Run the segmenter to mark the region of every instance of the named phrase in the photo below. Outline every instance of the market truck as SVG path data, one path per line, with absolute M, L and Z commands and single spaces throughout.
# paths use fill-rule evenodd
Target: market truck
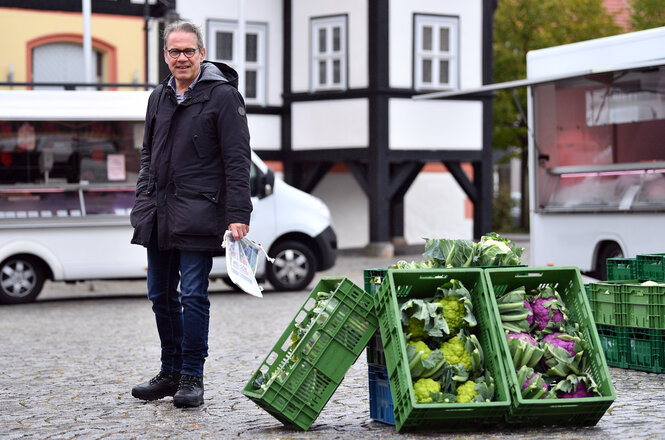
M 145 278 L 147 263 L 145 247 L 129 244 L 133 231 L 129 221 L 138 173 L 145 112 L 149 91 L 97 91 L 25 90 L 21 91 L 0 91 L 0 303 L 17 303 L 33 301 L 41 291 L 45 280 L 72 282 L 87 280 Z M 256 278 L 267 279 L 276 290 L 301 290 L 307 287 L 316 272 L 334 265 L 337 245 L 329 210 L 322 201 L 283 182 L 256 154 L 252 153 L 251 182 L 253 208 L 249 237 L 263 245 L 275 262 L 260 261 Z M 211 278 L 228 280 L 224 256 L 214 257 Z
M 490 93 L 497 90 L 527 87 L 530 235 L 530 264 L 536 266 L 571 265 L 596 278 L 606 279 L 606 258 L 665 252 L 665 236 L 662 232 L 665 214 L 665 27 L 652 29 L 531 51 L 527 53 L 527 78 L 464 90 L 436 92 L 418 95 L 413 99 L 441 99 Z
M 633 257 L 638 254 L 665 252 L 665 108 L 665 27 L 532 51 L 527 54 L 529 145 L 530 255 L 532 265 L 574 265 L 598 279 L 606 278 L 606 259 L 612 257 Z

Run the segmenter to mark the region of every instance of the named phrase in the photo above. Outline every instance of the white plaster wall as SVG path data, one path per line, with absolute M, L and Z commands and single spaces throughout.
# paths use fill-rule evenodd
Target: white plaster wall
M 283 27 L 282 1 L 273 0 L 245 0 L 245 21 L 267 24 L 266 47 L 267 61 L 266 76 L 267 80 L 266 101 L 268 106 L 282 106 L 282 93 Z M 200 26 L 204 34 L 204 41 L 207 46 L 207 23 L 209 19 L 233 21 L 238 21 L 238 0 L 190 0 L 177 2 L 177 11 L 183 19 L 189 20 Z
M 279 116 L 273 115 L 247 114 L 250 137 L 250 141 L 252 149 L 257 150 L 262 150 L 279 151 L 281 148 L 281 121 Z
M 408 244 L 424 244 L 424 238 L 442 238 L 473 239 L 473 220 L 465 217 L 465 202 L 467 198 L 450 173 L 444 172 L 423 172 L 418 176 L 405 196 L 405 218 L 405 238 Z M 350 173 L 328 173 L 311 193 L 322 199 L 330 209 L 340 249 L 359 248 L 366 246 L 369 242 L 369 202 L 367 197 Z
M 405 209 L 404 228 L 405 238 L 408 244 L 424 244 L 424 238 L 439 238 L 472 239 L 473 235 L 473 220 L 465 217 L 465 207 L 466 195 L 449 172 L 422 172 L 418 176 L 406 194 L 404 204 Z
M 292 150 L 322 149 L 329 148 L 366 148 L 369 142 L 368 122 L 368 99 L 341 99 L 293 103 L 292 109 Z
M 317 186 L 311 194 L 323 200 L 327 205 L 331 212 L 333 227 L 337 235 L 339 249 L 363 247 L 369 243 L 369 221 L 368 198 L 350 173 L 328 173 Z
M 292 5 L 292 92 L 309 92 L 311 83 L 310 64 L 311 43 L 310 28 L 310 18 L 340 15 L 347 15 L 348 81 L 348 88 L 363 88 L 368 86 L 368 58 L 367 54 L 368 40 L 367 30 L 368 26 L 367 1 L 355 0 L 316 1 L 308 0 L 293 0 Z
M 466 101 L 391 99 L 389 106 L 389 141 L 391 149 L 434 149 L 457 150 L 482 150 L 482 102 Z
M 460 61 L 459 78 L 459 88 L 464 89 L 482 85 L 482 0 L 391 0 L 390 5 L 390 83 L 392 87 L 401 88 L 413 88 L 413 42 L 414 34 L 413 25 L 415 13 L 424 14 L 454 16 L 459 17 L 459 57 Z

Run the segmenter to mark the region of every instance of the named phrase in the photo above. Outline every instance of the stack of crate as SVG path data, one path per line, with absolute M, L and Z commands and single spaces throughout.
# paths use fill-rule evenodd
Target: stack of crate
M 589 297 L 601 343 L 609 366 L 659 373 L 665 372 L 665 254 L 645 254 L 630 258 L 607 259 L 607 272 L 608 282 L 589 283 Z
M 395 425 L 394 414 L 394 409 L 389 382 L 388 373 L 380 330 L 377 330 L 371 339 L 366 349 L 368 369 L 370 416 L 371 419 L 391 425 Z M 374 297 L 375 297 L 387 273 L 387 269 L 364 269 L 364 290 Z

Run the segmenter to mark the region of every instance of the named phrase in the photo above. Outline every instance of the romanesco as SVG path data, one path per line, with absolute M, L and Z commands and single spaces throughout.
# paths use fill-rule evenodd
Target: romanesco
M 466 370 L 468 371 L 472 370 L 472 355 L 465 349 L 465 345 L 460 337 L 454 337 L 443 343 L 441 347 L 445 360 L 452 365 L 463 364 Z
M 428 332 L 423 329 L 423 321 L 419 319 L 411 317 L 409 319 L 407 328 L 404 330 L 406 334 L 410 334 L 410 340 L 421 341 L 425 339 L 429 336 Z
M 463 302 L 459 297 L 451 296 L 444 297 L 437 300 L 443 307 L 443 314 L 445 319 L 449 326 L 450 334 L 456 334 L 466 323 L 463 318 L 468 315 Z
M 457 394 L 456 403 L 468 403 L 473 402 L 478 393 L 475 389 L 476 383 L 472 380 L 468 380 L 457 388 Z
M 421 354 L 421 359 L 426 359 L 430 356 L 431 352 L 431 349 L 427 346 L 425 342 L 421 341 L 409 341 L 408 344 L 414 346 L 418 352 L 422 353 Z
M 415 382 L 413 387 L 415 396 L 418 403 L 423 403 L 432 402 L 432 398 L 429 393 L 436 393 L 440 392 L 441 388 L 441 384 L 438 382 L 429 378 L 422 378 Z

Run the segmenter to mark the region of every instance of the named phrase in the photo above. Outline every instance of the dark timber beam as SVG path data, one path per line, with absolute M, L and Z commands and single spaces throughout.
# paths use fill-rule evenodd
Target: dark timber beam
M 298 180 L 298 188 L 306 192 L 310 193 L 323 178 L 328 171 L 332 168 L 334 162 L 319 162 L 315 163 L 309 163 L 307 169 L 303 170 Z
M 368 0 L 368 50 L 369 82 L 369 140 L 368 163 L 369 219 L 370 244 L 367 250 L 369 254 L 390 256 L 394 255 L 394 249 L 390 245 L 390 201 L 389 186 L 390 180 L 389 171 L 389 96 L 387 92 L 389 87 L 389 0 Z

